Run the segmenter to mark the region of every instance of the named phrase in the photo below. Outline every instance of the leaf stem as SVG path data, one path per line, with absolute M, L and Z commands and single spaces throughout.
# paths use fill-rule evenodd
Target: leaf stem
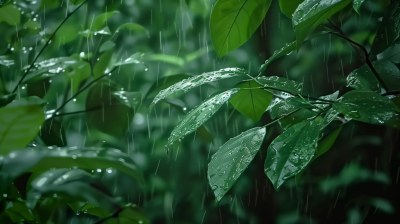
M 56 34 L 59 30 L 69 18 L 83 6 L 87 1 L 88 0 L 85 0 L 72 11 L 69 13 L 67 15 L 63 20 L 57 27 L 48 39 L 44 45 L 40 50 L 39 52 L 35 57 L 28 68 L 24 73 L 13 90 L 12 93 L 15 93 L 20 85 L 21 85 L 26 77 L 30 72 L 33 68 L 35 64 L 38 59 L 49 45 L 50 44 L 52 39 L 54 38 Z

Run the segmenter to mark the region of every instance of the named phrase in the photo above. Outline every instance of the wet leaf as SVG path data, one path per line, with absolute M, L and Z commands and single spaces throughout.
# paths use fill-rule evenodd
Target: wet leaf
M 144 62 L 143 60 L 144 54 L 142 53 L 136 53 L 134 54 L 115 63 L 114 62 L 112 67 L 116 67 L 125 65 L 136 64 L 143 64 L 144 66 Z
M 302 87 L 302 83 L 299 83 L 293 80 L 288 79 L 283 77 L 273 76 L 264 76 L 256 78 L 257 82 L 264 86 L 264 88 L 271 90 L 282 91 L 286 93 L 290 93 L 292 95 L 297 95 L 301 93 Z
M 213 155 L 209 164 L 208 165 L 208 176 L 209 182 L 218 202 L 228 191 L 231 188 L 242 173 L 247 167 L 253 159 L 261 146 L 266 133 L 265 127 L 257 127 L 246 131 L 237 136 L 232 138 L 219 148 L 219 150 Z
M 144 60 L 148 61 L 152 61 L 168 63 L 168 64 L 175 65 L 181 67 L 185 65 L 185 60 L 182 58 L 174 55 L 160 54 L 148 54 L 144 56 Z
M 292 18 L 292 15 L 300 3 L 301 3 L 305 0 L 279 0 L 279 4 L 281 12 L 289 18 Z
M 124 23 L 117 28 L 116 33 L 120 32 L 121 30 L 125 30 L 137 32 L 142 32 L 146 34 L 148 36 L 150 35 L 148 30 L 143 26 L 137 23 Z
M 333 15 L 348 5 L 352 0 L 306 0 L 300 4 L 293 14 L 292 22 L 295 30 L 297 43 L 299 46 L 303 41 L 316 27 L 324 22 Z
M 392 101 L 386 97 L 382 96 L 375 92 L 353 90 L 343 95 L 338 101 L 333 104 L 333 108 L 347 117 L 355 120 L 367 123 L 374 124 L 383 124 L 394 127 L 400 127 L 400 111 Z
M 108 72 L 108 69 L 107 69 L 109 65 L 113 54 L 113 50 L 109 50 L 101 54 L 93 68 L 93 74 L 94 78 L 100 77 L 101 76 Z
M 181 139 L 188 134 L 193 132 L 216 113 L 224 103 L 228 101 L 232 95 L 238 92 L 238 89 L 231 89 L 216 95 L 203 103 L 199 106 L 188 113 L 180 122 L 174 129 L 168 139 L 168 144 L 171 145 L 176 141 Z
M 318 143 L 318 147 L 316 151 L 314 159 L 318 158 L 319 157 L 324 154 L 331 149 L 340 133 L 341 133 L 342 129 L 343 126 L 340 126 L 340 127 L 331 132 L 330 134 L 321 141 Z
M 107 22 L 110 18 L 119 13 L 118 11 L 109 11 L 111 12 L 107 12 L 97 15 L 94 20 L 92 24 L 91 25 L 90 29 L 94 31 L 97 31 L 103 29 L 106 25 L 107 27 Z
M 285 45 L 285 46 L 278 50 L 274 51 L 273 55 L 267 59 L 264 63 L 260 68 L 259 72 L 260 74 L 264 73 L 267 68 L 268 65 L 277 59 L 290 54 L 291 53 L 296 49 L 296 41 L 295 41 Z
M 20 201 L 15 200 L 11 202 L 8 202 L 7 208 L 4 211 L 5 214 L 10 218 L 13 223 L 30 222 L 34 222 L 35 218 L 35 217 L 31 209 L 26 206 L 26 204 Z
M 384 51 L 381 53 L 377 55 L 378 60 L 387 60 L 397 64 L 400 63 L 400 44 L 396 44 L 389 47 Z
M 7 67 L 14 65 L 15 62 L 7 56 L 5 55 L 1 55 L 0 58 L 0 65 Z
M 260 88 L 261 86 L 257 82 L 253 81 L 249 81 L 239 85 L 240 91 L 230 98 L 230 102 L 234 107 L 234 108 L 244 115 L 250 118 L 254 121 L 257 122 L 261 117 L 264 113 L 272 100 L 272 95 L 271 93 Z
M 307 166 L 314 156 L 315 152 L 317 148 L 317 144 L 323 123 L 319 118 L 311 121 L 307 120 L 293 125 L 272 141 L 268 148 L 264 168 L 265 173 L 271 181 L 274 187 L 277 189 L 288 179 L 300 173 Z
M 54 168 L 76 168 L 92 170 L 98 170 L 113 168 L 137 180 L 141 183 L 143 182 L 143 177 L 141 172 L 137 168 L 131 157 L 117 149 L 95 148 L 37 148 L 33 149 L 27 149 L 15 151 L 4 157 L 0 162 L 3 178 L 11 180 L 26 172 L 32 172 L 39 173 Z
M 268 10 L 272 0 L 251 0 L 253 1 L 243 0 L 234 1 L 228 0 L 218 0 L 212 9 L 210 21 L 211 37 L 214 47 L 218 56 L 223 56 L 245 43 L 253 34 L 257 29 L 263 20 Z
M 9 4 L 2 7 L 0 7 L 0 23 L 3 22 L 4 22 L 12 26 L 16 26 L 19 25 L 21 18 L 21 14 L 19 10 L 13 4 Z
M 40 127 L 44 120 L 44 113 L 42 107 L 38 105 L 31 105 L 10 105 L 6 107 L 0 108 L 0 155 L 4 155 L 9 153 L 14 150 L 23 148 L 35 138 L 39 131 Z
M 157 94 L 159 92 L 178 82 L 191 77 L 190 75 L 184 74 L 175 74 L 177 75 L 172 75 L 161 78 L 151 86 L 147 93 L 146 98 L 154 98 Z
M 79 169 L 57 169 L 47 171 L 41 174 L 34 179 L 31 184 L 31 188 L 28 192 L 27 197 L 27 201 L 30 208 L 34 208 L 39 200 L 43 197 L 56 194 L 60 195 L 65 199 L 69 197 L 72 198 L 79 198 L 107 209 L 112 210 L 119 207 L 119 204 L 100 182 L 87 172 Z
M 167 97 L 180 93 L 184 93 L 194 88 L 207 83 L 233 77 L 245 76 L 248 73 L 244 70 L 239 68 L 224 68 L 226 69 L 221 69 L 217 71 L 203 73 L 203 74 L 186 79 L 183 80 L 159 92 L 152 102 L 153 105 Z
M 26 83 L 30 80 L 38 80 L 48 78 L 58 74 L 66 72 L 68 70 L 73 69 L 73 67 L 77 65 L 77 60 L 69 57 L 60 57 L 58 58 L 53 58 L 41 61 L 42 62 L 35 63 L 34 67 L 30 71 L 29 75 L 24 79 Z M 26 70 L 28 69 L 28 66 L 23 69 Z
M 358 13 L 360 13 L 359 10 L 361 6 L 365 0 L 353 0 L 353 9 Z

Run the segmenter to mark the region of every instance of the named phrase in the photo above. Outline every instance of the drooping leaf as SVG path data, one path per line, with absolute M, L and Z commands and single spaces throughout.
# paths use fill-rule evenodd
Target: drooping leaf
M 111 168 L 124 173 L 129 176 L 142 183 L 143 179 L 142 173 L 137 168 L 131 157 L 117 149 L 93 148 L 44 148 L 26 149 L 13 152 L 0 160 L 1 173 L 5 180 L 11 180 L 26 172 L 43 172 L 52 168 L 76 168 L 92 170 L 103 169 L 107 169 Z
M 285 45 L 285 46 L 278 50 L 274 51 L 273 55 L 266 60 L 259 70 L 259 74 L 263 74 L 270 63 L 271 63 L 277 59 L 286 55 L 288 55 L 293 52 L 296 48 L 296 41 L 295 41 Z
M 107 69 L 109 65 L 113 54 L 113 50 L 109 50 L 101 54 L 93 68 L 93 74 L 94 78 L 100 77 L 101 76 L 108 72 L 108 69 Z
M 67 57 L 61 57 L 57 58 L 53 58 L 45 60 L 39 62 L 34 65 L 33 69 L 31 69 L 29 75 L 24 79 L 26 83 L 30 80 L 38 80 L 51 77 L 58 74 L 66 72 L 68 70 L 73 69 L 73 67 L 77 65 L 77 60 L 73 58 Z M 28 69 L 28 66 L 23 69 L 26 70 Z
M 347 86 L 360 90 L 366 90 L 381 91 L 382 85 L 377 79 L 371 70 L 367 65 L 365 65 L 351 72 L 347 79 Z M 392 62 L 380 60 L 372 64 L 380 77 L 384 82 L 387 87 L 391 90 L 396 90 L 400 88 L 400 70 Z
M 132 64 L 144 64 L 143 60 L 144 54 L 142 53 L 136 53 L 132 55 L 117 62 L 112 65 L 116 67 L 119 66 L 120 66 Z
M 377 55 L 378 60 L 387 60 L 397 64 L 400 63 L 400 44 L 396 44 L 389 47 L 384 51 L 381 53 Z
M 313 31 L 316 27 L 324 22 L 333 15 L 348 5 L 352 0 L 306 0 L 300 4 L 293 14 L 292 22 L 295 30 L 297 43 L 299 46 L 307 36 L 307 35 Z
M 57 194 L 61 195 L 64 197 L 78 198 L 108 209 L 112 211 L 115 208 L 119 207 L 119 203 L 112 196 L 100 182 L 87 172 L 79 169 L 57 169 L 44 172 L 34 179 L 31 184 L 31 188 L 28 192 L 27 197 L 27 201 L 30 208 L 34 208 L 41 197 Z
M 245 76 L 247 72 L 245 70 L 238 68 L 224 68 L 226 69 L 221 69 L 217 71 L 203 73 L 203 74 L 186 79 L 183 80 L 159 92 L 152 102 L 153 105 L 169 96 L 174 95 L 180 93 L 185 93 L 191 89 L 210 82 L 217 81 L 223 79 L 242 76 Z
M 340 133 L 341 133 L 343 126 L 340 126 L 340 127 L 336 129 L 332 132 L 326 137 L 321 141 L 318 144 L 314 159 L 318 158 L 319 157 L 324 154 L 331 149 Z
M 305 0 L 279 0 L 279 4 L 281 12 L 289 18 L 292 18 L 292 15 L 300 3 L 301 3 Z
M 180 81 L 190 78 L 192 76 L 185 74 L 175 74 L 177 75 L 172 75 L 161 78 L 151 86 L 146 95 L 146 98 L 152 99 L 153 98 L 157 95 L 157 93 Z
M 6 107 L 0 108 L 0 155 L 4 155 L 9 153 L 14 150 L 23 148 L 35 138 L 39 131 L 40 127 L 44 120 L 44 113 L 42 107 L 38 105 L 28 105 L 10 105 Z
M 210 21 L 211 37 L 214 47 L 218 56 L 224 56 L 230 51 L 237 48 L 246 42 L 253 34 L 257 29 L 263 20 L 268 10 L 272 0 L 238 0 L 234 1 L 230 0 L 218 0 L 212 9 Z
M 188 113 L 180 122 L 174 129 L 168 139 L 168 144 L 171 145 L 176 141 L 193 132 L 212 116 L 212 115 L 218 111 L 223 104 L 229 100 L 232 95 L 238 92 L 238 89 L 231 89 L 216 95 L 203 103 L 199 106 Z
M 142 32 L 146 34 L 148 36 L 150 35 L 148 30 L 143 26 L 137 23 L 124 23 L 117 28 L 116 33 L 118 33 L 122 31 L 123 30 L 125 30 L 137 32 Z
M 264 88 L 271 90 L 282 91 L 286 93 L 290 93 L 292 95 L 297 95 L 301 93 L 302 87 L 302 83 L 299 83 L 293 80 L 288 79 L 283 77 L 273 76 L 264 76 L 256 78 L 257 82 L 264 86 Z
M 184 66 L 185 62 L 186 61 L 182 58 L 174 55 L 160 54 L 148 54 L 144 56 L 144 60 L 148 61 L 152 61 L 168 63 L 168 64 L 175 65 L 180 67 Z
M 250 81 L 243 83 L 239 86 L 240 90 L 230 99 L 230 103 L 234 106 L 234 108 L 244 115 L 250 118 L 254 121 L 257 122 L 261 117 L 268 107 L 272 100 L 272 95 L 271 93 L 260 88 L 261 86 L 257 82 L 253 81 Z
M 307 166 L 314 156 L 315 152 L 317 148 L 317 144 L 323 123 L 319 118 L 310 121 L 307 120 L 293 125 L 272 141 L 268 148 L 264 169 L 265 173 L 271 181 L 274 187 L 277 189 L 288 179 L 298 174 Z
M 231 188 L 242 173 L 247 167 L 253 159 L 261 146 L 266 133 L 265 127 L 257 127 L 246 131 L 237 136 L 232 138 L 219 148 L 219 150 L 213 155 L 209 164 L 208 165 L 208 176 L 209 182 L 218 202 L 228 191 Z
M 97 15 L 91 24 L 90 30 L 96 31 L 100 30 L 106 26 L 107 26 L 107 22 L 110 18 L 119 13 L 118 11 L 112 11 L 108 12 L 105 12 L 99 15 Z
M 361 6 L 365 0 L 353 0 L 353 8 L 358 14 L 359 12 L 359 10 Z
M 391 1 L 391 5 L 387 9 L 381 22 L 371 48 L 371 53 L 375 55 L 383 51 L 387 48 L 394 44 L 396 40 L 398 40 L 400 36 L 400 1 Z
M 12 26 L 16 26 L 19 25 L 21 18 L 21 14 L 17 7 L 16 8 L 13 4 L 9 4 L 2 7 L 0 7 L 0 23 L 3 22 L 4 22 Z
M 396 106 L 389 98 L 382 96 L 375 92 L 365 91 L 361 91 L 353 90 L 343 95 L 340 99 L 333 104 L 333 108 L 347 117 L 355 120 L 367 123 L 374 124 L 383 124 L 394 127 L 400 127 L 400 111 Z

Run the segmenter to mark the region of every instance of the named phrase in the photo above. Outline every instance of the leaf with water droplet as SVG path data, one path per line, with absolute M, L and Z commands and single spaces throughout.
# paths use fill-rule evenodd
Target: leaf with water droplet
M 340 127 L 336 129 L 318 143 L 318 147 L 316 151 L 314 159 L 318 158 L 319 157 L 324 154 L 331 149 L 340 133 L 341 133 L 343 126 L 340 126 Z
M 238 89 L 231 89 L 216 95 L 203 103 L 199 106 L 188 113 L 182 120 L 174 129 L 168 139 L 168 144 L 171 145 L 176 141 L 193 132 L 216 113 L 224 103 L 228 101 L 232 95 L 238 92 Z
M 244 0 L 235 1 L 227 0 L 218 0 L 212 9 L 210 21 L 211 38 L 215 49 L 218 56 L 224 56 L 230 51 L 244 44 L 254 33 L 262 22 L 271 3 L 271 0 L 254 0 L 250 1 Z
M 305 120 L 290 127 L 284 132 L 272 141 L 268 148 L 264 166 L 265 173 L 271 181 L 274 187 L 277 189 L 288 179 L 300 173 L 309 163 L 312 159 L 315 153 L 320 133 L 323 126 L 323 119 L 317 118 L 313 120 Z
M 353 0 L 353 8 L 357 13 L 361 13 L 359 11 L 361 6 L 365 0 Z
M 296 41 L 292 41 L 294 42 L 288 43 L 285 46 L 278 50 L 274 51 L 273 55 L 268 58 L 260 68 L 259 73 L 260 74 L 264 73 L 267 68 L 268 65 L 277 59 L 290 54 L 296 49 Z
M 341 10 L 347 6 L 352 0 L 305 0 L 299 5 L 293 14 L 292 20 L 293 26 L 295 30 L 297 43 L 299 47 L 307 36 L 310 33 L 319 25 L 324 22 L 333 15 Z
M 261 146 L 266 133 L 266 127 L 257 127 L 248 130 L 232 138 L 219 148 L 219 149 L 212 157 L 208 165 L 208 175 L 209 183 L 216 197 L 218 202 L 228 191 L 231 188 L 242 173 L 247 167 L 253 159 Z
M 303 2 L 305 0 L 279 0 L 279 5 L 281 12 L 289 18 L 292 18 L 292 15 L 294 11 L 295 11 L 299 4 Z
M 217 71 L 207 72 L 200 75 L 191 77 L 192 78 L 185 79 L 177 83 L 176 83 L 161 91 L 157 94 L 152 103 L 153 105 L 167 97 L 180 93 L 184 93 L 194 88 L 207 83 L 224 79 L 242 76 L 244 77 L 247 73 L 244 69 L 236 68 L 225 68 Z
M 276 91 L 282 91 L 285 93 L 289 93 L 292 95 L 297 95 L 301 93 L 302 87 L 302 83 L 297 82 L 283 77 L 273 76 L 262 76 L 262 77 L 255 78 L 257 82 L 265 87 L 266 89 Z
M 77 64 L 78 62 L 76 59 L 68 57 L 61 57 L 57 58 L 53 58 L 45 60 L 35 63 L 33 67 L 30 71 L 30 72 L 24 80 L 25 82 L 29 82 L 29 80 L 40 80 L 45 78 L 49 78 L 57 75 L 63 73 L 68 70 L 72 70 Z M 29 67 L 30 66 L 28 66 L 27 66 L 23 68 L 25 72 Z
M 352 119 L 363 122 L 373 124 L 387 125 L 393 127 L 400 128 L 400 110 L 396 106 L 389 98 L 382 96 L 375 92 L 353 90 L 343 95 L 338 101 L 333 104 L 333 108 L 337 111 Z

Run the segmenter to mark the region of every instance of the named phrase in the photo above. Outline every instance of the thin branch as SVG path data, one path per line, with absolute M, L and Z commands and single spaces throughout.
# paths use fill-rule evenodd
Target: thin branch
M 13 90 L 12 93 L 15 93 L 20 85 L 21 85 L 26 77 L 30 72 L 33 68 L 36 62 L 41 55 L 51 42 L 54 37 L 59 30 L 69 18 L 83 6 L 87 1 L 88 0 L 86 0 L 83 2 L 75 8 L 72 12 L 68 13 L 66 17 L 64 19 L 57 27 L 51 35 L 44 45 L 40 50 L 38 54 L 37 54 L 28 68 L 24 73 Z

